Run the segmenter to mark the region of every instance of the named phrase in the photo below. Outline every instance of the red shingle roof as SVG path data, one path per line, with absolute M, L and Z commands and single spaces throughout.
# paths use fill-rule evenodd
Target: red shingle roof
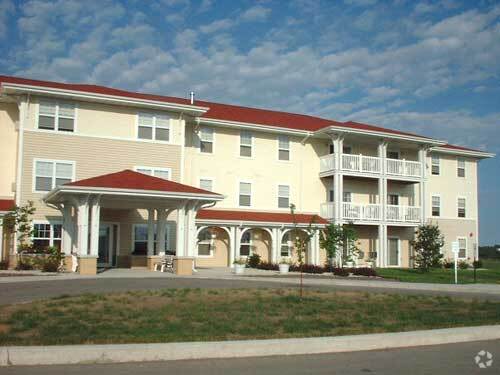
M 204 210 L 200 210 L 197 215 L 197 219 L 213 220 L 232 221 L 266 222 L 269 223 L 294 223 L 292 213 L 255 212 L 253 211 L 238 211 L 222 210 L 206 209 Z M 310 223 L 313 216 L 316 224 L 326 224 L 329 222 L 318 215 L 304 214 L 296 214 L 295 216 L 298 223 L 305 224 Z
M 446 148 L 454 150 L 464 151 L 475 152 L 486 152 L 484 151 L 468 148 L 461 146 L 449 144 L 445 144 L 447 145 L 438 146 L 441 147 Z
M 0 199 L 0 212 L 10 211 L 14 208 L 15 204 L 15 201 L 12 199 Z
M 135 190 L 160 191 L 164 192 L 198 194 L 219 196 L 221 195 L 209 191 L 152 176 L 130 170 L 124 170 L 119 172 L 99 176 L 81 180 L 65 184 L 62 186 L 88 187 L 101 188 L 126 189 Z

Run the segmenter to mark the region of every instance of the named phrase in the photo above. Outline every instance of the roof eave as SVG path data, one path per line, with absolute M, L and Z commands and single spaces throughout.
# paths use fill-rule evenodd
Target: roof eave
M 492 158 L 496 156 L 496 154 L 494 153 L 484 152 L 480 151 L 468 150 L 455 149 L 442 147 L 436 147 L 431 149 L 431 151 L 436 151 L 441 153 L 467 156 L 482 159 Z
M 292 226 L 295 224 L 290 222 L 270 221 L 241 220 L 212 219 L 196 218 L 196 221 L 200 223 L 213 224 L 228 224 L 241 225 L 239 224 L 260 226 L 264 225 L 269 226 Z M 308 227 L 311 223 L 296 223 L 300 227 Z M 328 224 L 322 223 L 312 223 L 313 226 L 323 227 Z
M 286 133 L 296 135 L 305 135 L 312 134 L 314 131 L 303 130 L 299 130 L 291 128 L 284 127 L 279 125 L 265 125 L 253 123 L 242 122 L 223 120 L 216 119 L 212 118 L 199 117 L 195 120 L 201 124 L 213 125 L 217 126 L 256 130 L 265 131 L 275 133 Z

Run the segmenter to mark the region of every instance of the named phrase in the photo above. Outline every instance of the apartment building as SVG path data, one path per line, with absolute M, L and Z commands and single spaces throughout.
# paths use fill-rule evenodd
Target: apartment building
M 298 227 L 305 228 L 311 223 L 319 229 L 329 222 L 354 224 L 360 240 L 359 266 L 371 259 L 380 267 L 410 267 L 412 252 L 410 242 L 419 223 L 437 223 L 446 237 L 445 257 L 451 257 L 450 242 L 459 241 L 461 259 L 471 259 L 476 255 L 479 238 L 478 219 L 477 163 L 493 154 L 448 144 L 444 141 L 356 122 L 340 122 L 311 116 L 229 105 L 198 100 L 136 93 L 94 85 L 68 84 L 0 76 L 0 146 L 2 169 L 0 184 L 0 217 L 15 204 L 35 203 L 33 246 L 58 246 L 67 256 L 68 269 L 76 255 L 81 273 L 95 273 L 97 267 L 152 267 L 159 254 L 167 252 L 198 267 L 228 267 L 236 258 L 257 252 L 266 261 L 277 262 L 282 256 L 293 256 L 291 234 L 294 220 L 289 209 L 291 202 L 296 206 Z M 15 265 L 17 248 L 14 234 L 3 232 L 1 241 L 2 258 Z M 307 263 L 322 264 L 327 259 L 315 233 L 306 253 Z

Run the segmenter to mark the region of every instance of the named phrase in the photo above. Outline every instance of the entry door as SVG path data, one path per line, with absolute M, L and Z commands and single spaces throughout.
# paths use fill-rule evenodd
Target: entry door
M 98 258 L 98 266 L 103 267 L 110 267 L 112 264 L 112 259 L 113 237 L 113 226 L 110 224 L 100 224 L 99 233 Z
M 400 242 L 399 238 L 388 238 L 388 265 L 391 266 L 399 266 L 400 264 Z

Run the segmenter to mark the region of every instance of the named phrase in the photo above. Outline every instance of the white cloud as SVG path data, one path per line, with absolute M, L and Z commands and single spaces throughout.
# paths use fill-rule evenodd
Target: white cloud
M 364 6 L 373 5 L 377 3 L 377 0 L 344 0 L 344 3 L 349 5 L 360 6 Z
M 241 14 L 240 18 L 245 21 L 262 21 L 266 19 L 270 14 L 272 9 L 264 7 L 260 5 L 256 5 L 246 10 Z
M 200 26 L 200 31 L 203 33 L 207 34 L 216 32 L 228 29 L 230 28 L 234 25 L 234 21 L 230 19 L 220 19 L 222 20 L 217 20 L 209 24 Z
M 5 38 L 8 34 L 8 28 L 7 24 L 9 19 L 11 15 L 15 13 L 15 8 L 14 3 L 10 0 L 1 0 L 0 3 L 0 40 Z

